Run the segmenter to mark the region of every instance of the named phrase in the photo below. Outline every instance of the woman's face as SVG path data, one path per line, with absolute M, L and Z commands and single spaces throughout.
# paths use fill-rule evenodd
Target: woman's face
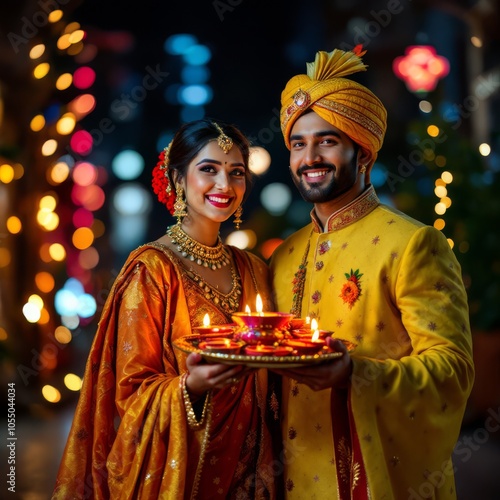
M 229 218 L 241 204 L 246 190 L 245 166 L 241 152 L 237 146 L 233 146 L 226 155 L 214 139 L 201 149 L 188 166 L 186 178 L 182 180 L 186 198 L 188 215 L 196 220 L 202 217 L 221 223 Z

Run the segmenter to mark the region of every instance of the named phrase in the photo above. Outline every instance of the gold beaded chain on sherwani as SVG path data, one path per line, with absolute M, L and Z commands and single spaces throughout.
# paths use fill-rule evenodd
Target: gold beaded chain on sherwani
M 192 238 L 183 230 L 181 226 L 177 224 L 169 227 L 166 232 L 170 239 L 182 256 L 201 266 L 215 270 L 220 268 L 229 264 L 230 260 L 222 243 L 220 236 L 218 236 L 217 243 L 214 247 L 204 245 Z

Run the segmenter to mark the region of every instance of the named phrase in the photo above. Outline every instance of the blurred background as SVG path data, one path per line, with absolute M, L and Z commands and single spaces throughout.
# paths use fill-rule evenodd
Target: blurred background
M 349 49 L 362 43 L 369 70 L 352 77 L 374 90 L 388 109 L 388 133 L 371 177 L 381 200 L 444 232 L 461 263 L 469 298 L 477 375 L 454 458 L 459 498 L 500 498 L 500 121 L 500 7 L 497 0 L 424 1 L 420 0 L 291 0 L 277 7 L 261 0 L 214 0 L 210 2 L 99 2 L 95 0 L 20 0 L 1 6 L 0 27 L 0 349 L 2 393 L 7 400 L 9 384 L 15 384 L 16 434 L 16 494 L 0 484 L 0 498 L 49 499 L 80 387 L 86 359 L 104 301 L 128 253 L 137 246 L 160 236 L 173 220 L 153 195 L 150 172 L 180 123 L 206 116 L 234 123 L 252 139 L 255 186 L 245 207 L 241 231 L 235 232 L 230 223 L 223 227 L 223 239 L 267 259 L 281 239 L 309 222 L 310 207 L 298 196 L 288 175 L 288 156 L 279 127 L 280 94 L 289 78 L 303 72 L 318 50 Z M 7 422 L 2 420 L 1 471 L 8 470 Z

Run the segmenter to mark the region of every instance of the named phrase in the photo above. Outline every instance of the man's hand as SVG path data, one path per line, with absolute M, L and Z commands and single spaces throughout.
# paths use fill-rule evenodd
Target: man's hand
M 341 357 L 321 364 L 289 369 L 273 369 L 272 371 L 279 374 L 293 379 L 300 383 L 305 384 L 315 391 L 331 388 L 346 389 L 348 386 L 349 380 L 352 370 L 352 361 L 346 347 L 342 341 L 329 337 L 326 340 L 329 347 L 334 351 L 344 353 Z

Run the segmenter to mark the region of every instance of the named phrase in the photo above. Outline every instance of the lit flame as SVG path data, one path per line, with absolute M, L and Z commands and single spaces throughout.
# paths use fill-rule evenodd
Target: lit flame
M 262 299 L 261 298 L 260 294 L 257 294 L 256 301 L 256 309 L 257 313 L 262 313 L 263 307 Z
M 245 307 L 245 312 L 249 314 L 251 313 L 251 310 L 249 306 L 248 307 L 248 303 Z
M 206 313 L 203 319 L 203 326 L 206 327 L 210 326 L 210 318 L 208 313 Z
M 311 330 L 313 330 L 312 340 L 314 341 L 319 340 L 319 334 L 318 323 L 316 319 L 314 317 L 311 322 Z

